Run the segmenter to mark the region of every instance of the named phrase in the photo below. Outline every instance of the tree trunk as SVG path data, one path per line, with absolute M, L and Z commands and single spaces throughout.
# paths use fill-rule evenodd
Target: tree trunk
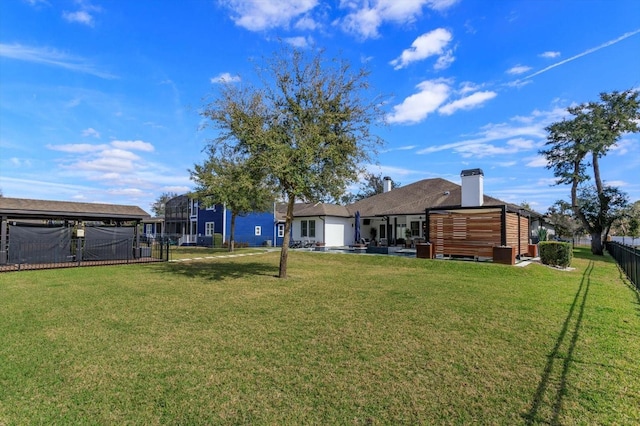
M 283 242 L 280 259 L 279 278 L 287 278 L 287 269 L 288 251 L 290 240 L 290 234 L 293 218 L 293 212 L 295 201 L 295 197 L 290 196 L 287 206 L 287 211 L 286 216 Z
M 235 229 L 236 213 L 232 211 L 231 217 L 230 234 L 228 252 L 233 252 L 235 248 Z
M 603 193 L 604 189 L 600 173 L 599 163 L 599 159 L 598 155 L 595 151 L 592 155 L 592 165 L 594 173 L 594 179 L 598 196 L 599 196 Z
M 599 232 L 593 232 L 589 235 L 591 235 L 591 250 L 592 254 L 597 255 L 603 255 L 604 253 L 602 239 L 602 234 Z

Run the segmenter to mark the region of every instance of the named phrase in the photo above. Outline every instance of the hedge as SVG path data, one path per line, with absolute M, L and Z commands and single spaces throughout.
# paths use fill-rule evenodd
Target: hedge
M 554 266 L 567 267 L 571 264 L 572 256 L 572 248 L 571 243 L 554 241 L 545 241 L 539 243 L 539 251 L 541 262 L 544 264 Z

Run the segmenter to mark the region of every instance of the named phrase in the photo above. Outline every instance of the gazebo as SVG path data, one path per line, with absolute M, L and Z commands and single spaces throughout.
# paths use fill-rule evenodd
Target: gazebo
M 81 260 L 78 256 L 82 254 L 82 260 L 108 260 L 121 255 L 122 251 L 114 248 L 125 240 L 127 245 L 132 241 L 135 249 L 139 248 L 139 239 L 138 224 L 144 219 L 149 218 L 149 214 L 137 206 L 12 198 L 0 197 L 0 265 L 11 263 L 49 263 Z M 135 250 L 133 254 L 127 252 L 126 256 L 135 255 Z M 74 247 L 72 240 L 77 243 Z

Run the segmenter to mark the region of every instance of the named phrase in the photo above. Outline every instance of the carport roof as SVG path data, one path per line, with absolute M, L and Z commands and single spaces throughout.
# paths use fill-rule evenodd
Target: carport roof
M 0 216 L 11 219 L 75 220 L 95 221 L 114 220 L 123 221 L 142 220 L 150 217 L 150 215 L 138 206 L 92 203 L 85 203 L 61 201 L 38 200 L 28 199 L 0 197 Z

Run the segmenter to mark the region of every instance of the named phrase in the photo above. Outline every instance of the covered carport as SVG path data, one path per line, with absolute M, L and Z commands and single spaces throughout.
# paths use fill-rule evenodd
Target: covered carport
M 108 204 L 25 199 L 0 197 L 0 266 L 18 262 L 27 263 L 52 263 L 77 261 L 90 259 L 99 260 L 108 260 L 121 255 L 115 255 L 115 244 L 124 239 L 133 242 L 133 253 L 126 253 L 127 258 L 140 256 L 139 246 L 140 238 L 138 226 L 143 219 L 149 218 L 149 214 L 137 206 Z M 29 244 L 29 248 L 18 255 L 18 242 L 25 248 Z M 100 244 L 87 244 L 88 240 L 104 242 Z M 76 257 L 82 252 L 82 258 Z

